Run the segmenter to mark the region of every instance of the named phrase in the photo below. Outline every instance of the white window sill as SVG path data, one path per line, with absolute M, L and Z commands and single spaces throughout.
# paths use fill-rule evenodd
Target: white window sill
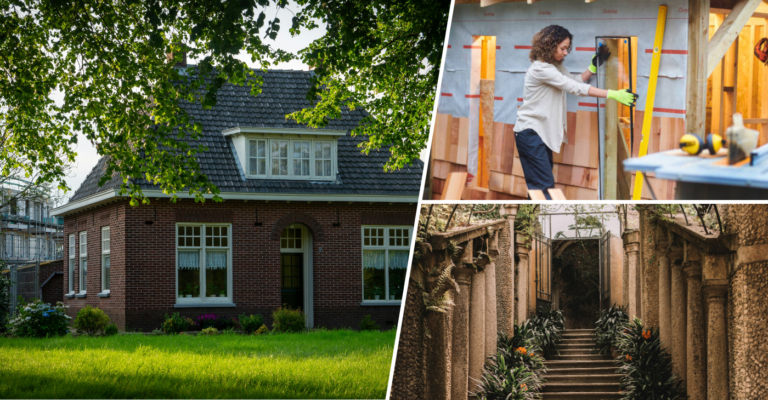
M 98 292 L 97 297 L 103 298 L 107 298 L 110 297 L 110 290 L 106 290 L 99 293 Z
M 64 295 L 65 298 L 69 298 L 70 299 L 75 297 L 75 292 L 69 292 Z
M 401 306 L 402 300 L 364 300 L 364 301 L 360 303 L 360 306 Z
M 77 298 L 86 298 L 87 292 L 81 292 L 74 295 Z
M 232 308 L 236 307 L 236 304 L 229 302 L 205 302 L 199 301 L 201 302 L 190 302 L 178 303 L 174 305 L 174 308 Z

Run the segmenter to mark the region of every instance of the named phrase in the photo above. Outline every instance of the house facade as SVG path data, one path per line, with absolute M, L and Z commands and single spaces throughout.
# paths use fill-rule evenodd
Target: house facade
M 349 135 L 365 115 L 363 110 L 343 110 L 341 119 L 332 120 L 325 129 L 308 129 L 285 119 L 285 115 L 310 105 L 305 98 L 311 73 L 300 71 L 268 71 L 259 97 L 250 96 L 248 87 L 226 86 L 219 91 L 217 106 L 208 111 L 189 104 L 186 112 L 204 125 L 203 138 L 190 144 L 204 144 L 209 150 L 196 156 L 203 172 L 219 187 L 223 201 L 199 203 L 182 195 L 175 203 L 146 181 L 136 180 L 152 203 L 132 208 L 126 197 L 119 195 L 120 176 L 115 176 L 100 188 L 97 183 L 106 171 L 106 160 L 102 158 L 68 203 L 54 211 L 64 218 L 64 300 L 73 316 L 87 304 L 101 309 L 123 330 L 159 328 L 166 314 L 177 312 L 193 318 L 204 313 L 232 316 L 260 313 L 270 325 L 272 311 L 281 305 L 304 310 L 309 327 L 357 327 L 363 316 L 369 315 L 385 329 L 393 327 L 398 319 L 423 167 L 421 162 L 392 173 L 384 173 L 382 166 L 390 156 L 388 150 L 362 155 L 357 146 L 363 139 Z

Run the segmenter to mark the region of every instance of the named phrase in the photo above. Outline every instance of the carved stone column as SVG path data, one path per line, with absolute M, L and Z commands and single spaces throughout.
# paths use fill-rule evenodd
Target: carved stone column
M 428 374 L 426 393 L 429 398 L 450 398 L 451 374 L 452 327 L 451 325 L 452 313 L 427 312 L 426 325 L 429 330 L 432 339 L 427 342 L 426 367 L 430 374 Z M 446 251 L 439 256 L 440 268 L 441 270 L 450 266 L 452 262 Z M 431 293 L 435 288 L 439 277 L 430 275 L 427 279 L 427 291 Z M 449 289 L 450 294 L 455 298 L 455 290 Z
M 659 255 L 659 285 L 658 289 L 659 293 L 659 329 L 662 346 L 668 348 L 670 344 L 671 332 L 671 300 L 670 296 L 671 286 L 670 278 L 671 280 L 669 260 L 667 252 L 668 250 L 668 241 L 658 243 L 656 250 Z
M 482 375 L 484 361 L 486 356 L 485 347 L 486 341 L 485 328 L 486 330 L 485 320 L 486 312 L 485 308 L 486 298 L 485 294 L 486 284 L 486 271 L 475 273 L 471 286 L 470 303 L 469 350 L 469 378 L 468 387 L 470 391 L 475 391 L 476 387 L 476 382 L 480 380 Z
M 687 277 L 687 389 L 690 400 L 706 400 L 707 386 L 706 376 L 707 368 L 705 330 L 705 322 L 702 304 L 702 272 L 700 260 L 687 260 L 684 264 L 684 271 Z
M 707 396 L 708 400 L 727 399 L 729 394 L 729 383 L 728 350 L 726 322 L 727 285 L 718 285 L 706 286 L 704 290 L 708 303 L 707 362 Z
M 514 218 L 508 217 L 503 229 L 498 232 L 498 248 L 499 254 L 494 260 L 496 272 L 497 314 L 497 328 L 498 332 L 512 333 L 515 316 L 515 276 L 514 272 L 515 268 L 514 251 Z
M 686 373 L 687 357 L 687 295 L 682 263 L 673 261 L 671 267 L 671 346 L 667 348 L 671 351 L 674 374 L 686 385 L 687 371 Z
M 467 398 L 468 394 L 469 348 L 470 304 L 470 288 L 472 281 L 472 276 L 475 271 L 469 268 L 454 268 L 453 273 L 460 290 L 456 295 L 454 299 L 453 316 L 452 355 L 451 370 L 451 399 L 462 400 Z
M 485 281 L 486 285 L 485 290 L 485 356 L 486 358 L 496 353 L 497 345 L 497 324 L 496 273 L 495 263 L 491 262 L 485 269 Z
M 528 240 L 524 237 L 522 232 L 515 232 L 515 249 L 517 257 L 517 278 L 518 276 L 516 301 L 517 303 L 517 319 L 518 323 L 525 321 L 527 319 L 528 301 L 528 287 L 529 265 L 529 255 Z
M 640 293 L 639 289 L 639 277 L 637 271 L 639 256 L 639 231 L 635 230 L 628 230 L 623 234 L 624 248 L 627 256 L 628 298 L 628 312 L 630 319 L 639 316 L 639 297 Z

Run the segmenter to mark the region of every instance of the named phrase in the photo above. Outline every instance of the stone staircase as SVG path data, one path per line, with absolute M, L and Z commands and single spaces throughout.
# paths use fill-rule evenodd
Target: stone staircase
M 542 391 L 544 400 L 582 400 L 620 399 L 619 386 L 621 375 L 616 373 L 617 368 L 610 356 L 603 356 L 594 351 L 595 344 L 591 335 L 594 330 L 583 329 L 579 330 L 566 330 L 563 334 L 563 339 L 560 345 L 560 356 L 554 356 L 544 362 L 549 370 L 545 377 L 546 381 Z

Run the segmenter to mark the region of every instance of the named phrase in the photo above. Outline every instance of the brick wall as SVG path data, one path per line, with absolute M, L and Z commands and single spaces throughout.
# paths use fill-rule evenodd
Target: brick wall
M 49 303 L 54 305 L 59 301 L 63 301 L 64 292 L 62 283 L 63 275 L 56 272 L 62 272 L 63 268 L 63 262 L 59 260 L 43 263 L 40 266 L 38 277 L 39 277 L 39 285 L 45 284 L 41 289 L 41 300 L 45 303 Z
M 271 325 L 270 312 L 281 304 L 280 241 L 271 234 L 286 223 L 286 215 L 291 214 L 311 218 L 310 223 L 304 222 L 313 234 L 314 309 L 316 326 L 357 328 L 362 317 L 368 314 L 385 329 L 393 327 L 399 316 L 399 306 L 362 306 L 362 273 L 361 224 L 373 214 L 378 224 L 401 224 L 415 219 L 416 205 L 347 203 L 226 201 L 221 203 L 207 202 L 203 204 L 181 199 L 174 204 L 168 200 L 154 199 L 151 204 L 133 208 L 124 201 L 65 217 L 65 235 L 87 229 L 89 240 L 88 296 L 84 299 L 67 299 L 71 313 L 88 303 L 105 310 L 121 329 L 148 331 L 160 327 L 164 314 L 175 312 L 192 317 L 209 312 L 232 316 L 242 313 L 261 313 Z M 177 218 L 206 220 L 207 210 L 211 215 L 232 220 L 232 254 L 233 298 L 236 308 L 173 308 L 176 302 L 175 233 Z M 112 292 L 110 298 L 102 299 L 91 295 L 91 289 L 98 293 L 100 286 L 100 257 L 90 257 L 100 253 L 100 225 L 111 223 L 112 247 L 111 256 Z M 65 261 L 69 257 L 65 247 Z

